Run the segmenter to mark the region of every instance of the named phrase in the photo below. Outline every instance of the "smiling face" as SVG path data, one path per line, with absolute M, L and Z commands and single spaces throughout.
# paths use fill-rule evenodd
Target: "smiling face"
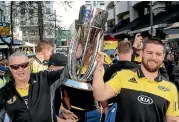
M 9 61 L 9 67 L 12 74 L 16 82 L 23 81 L 28 82 L 30 78 L 30 70 L 29 61 L 27 57 L 25 56 L 13 56 Z
M 150 72 L 154 72 L 158 71 L 163 62 L 164 58 L 164 47 L 162 45 L 158 45 L 153 43 L 150 43 L 146 44 L 146 45 L 142 52 L 142 64 L 147 71 Z

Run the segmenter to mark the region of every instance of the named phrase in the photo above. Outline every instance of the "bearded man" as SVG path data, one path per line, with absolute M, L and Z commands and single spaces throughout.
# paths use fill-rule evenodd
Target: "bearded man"
M 95 99 L 99 101 L 103 101 L 111 98 L 116 96 L 116 102 L 110 109 L 106 118 L 106 122 L 179 122 L 178 94 L 177 91 L 176 86 L 170 82 L 169 82 L 159 73 L 159 69 L 163 61 L 165 56 L 165 52 L 164 45 L 162 41 L 157 39 L 151 39 L 144 42 L 142 50 L 142 60 L 140 68 L 133 70 L 123 70 L 116 73 L 113 76 L 108 82 L 104 84 L 102 70 L 103 72 L 103 53 L 99 52 L 96 59 L 98 63 L 97 67 L 94 74 L 93 84 L 93 94 Z M 101 95 L 101 91 L 103 92 Z

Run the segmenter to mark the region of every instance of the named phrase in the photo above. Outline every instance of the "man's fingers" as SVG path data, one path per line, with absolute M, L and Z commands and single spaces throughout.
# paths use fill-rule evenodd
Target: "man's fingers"
M 79 118 L 74 114 L 71 115 L 77 119 Z
M 72 114 L 74 113 L 68 110 L 64 110 L 64 113 L 68 114 Z

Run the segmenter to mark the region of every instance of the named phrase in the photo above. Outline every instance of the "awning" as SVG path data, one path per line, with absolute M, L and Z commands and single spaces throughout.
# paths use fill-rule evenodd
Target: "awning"
M 150 15 L 149 14 L 139 17 L 128 24 L 122 28 L 116 33 L 113 35 L 119 35 L 124 33 L 128 34 L 131 30 L 137 26 L 138 26 L 144 21 L 146 21 L 146 18 Z
M 163 32 L 168 35 L 169 34 L 179 34 L 179 28 L 174 28 L 176 29 L 169 28 L 171 29 L 163 29 Z
M 37 45 L 27 42 L 26 41 L 24 45 L 21 46 L 26 47 L 35 47 Z
M 160 28 L 164 28 L 168 26 L 168 24 L 172 24 L 171 23 L 179 21 L 179 11 L 178 7 L 179 7 L 177 4 L 176 6 L 169 8 L 164 12 L 160 12 L 160 13 L 154 16 L 153 17 L 153 26 L 154 24 L 153 28 L 155 29 Z M 146 21 L 141 21 L 143 22 L 139 24 L 141 25 L 136 26 L 135 28 L 131 29 L 131 32 L 130 33 L 142 32 L 147 31 L 151 29 L 150 24 L 150 13 L 148 17 L 147 15 Z
M 107 34 L 111 34 L 117 32 L 119 31 L 117 30 L 121 30 L 119 29 L 125 26 L 130 23 L 130 19 L 128 18 L 126 19 L 121 21 L 117 24 L 112 27 L 112 28 L 107 30 L 105 33 L 107 36 Z
M 1 40 L 3 39 L 6 43 L 10 44 L 11 42 L 11 37 L 4 37 L 0 38 L 0 45 L 7 45 Z M 13 40 L 13 45 L 20 45 L 24 44 L 24 42 L 19 40 Z

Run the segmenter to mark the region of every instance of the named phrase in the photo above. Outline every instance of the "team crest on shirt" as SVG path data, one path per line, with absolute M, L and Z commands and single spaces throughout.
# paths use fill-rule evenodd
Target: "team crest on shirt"
M 18 97 L 14 96 L 6 102 L 9 104 L 13 104 L 17 99 L 17 98 Z
M 130 82 L 137 83 L 136 79 L 134 77 L 128 80 Z
M 159 89 L 163 91 L 169 91 L 171 90 L 167 87 L 166 87 L 159 85 L 158 88 Z

